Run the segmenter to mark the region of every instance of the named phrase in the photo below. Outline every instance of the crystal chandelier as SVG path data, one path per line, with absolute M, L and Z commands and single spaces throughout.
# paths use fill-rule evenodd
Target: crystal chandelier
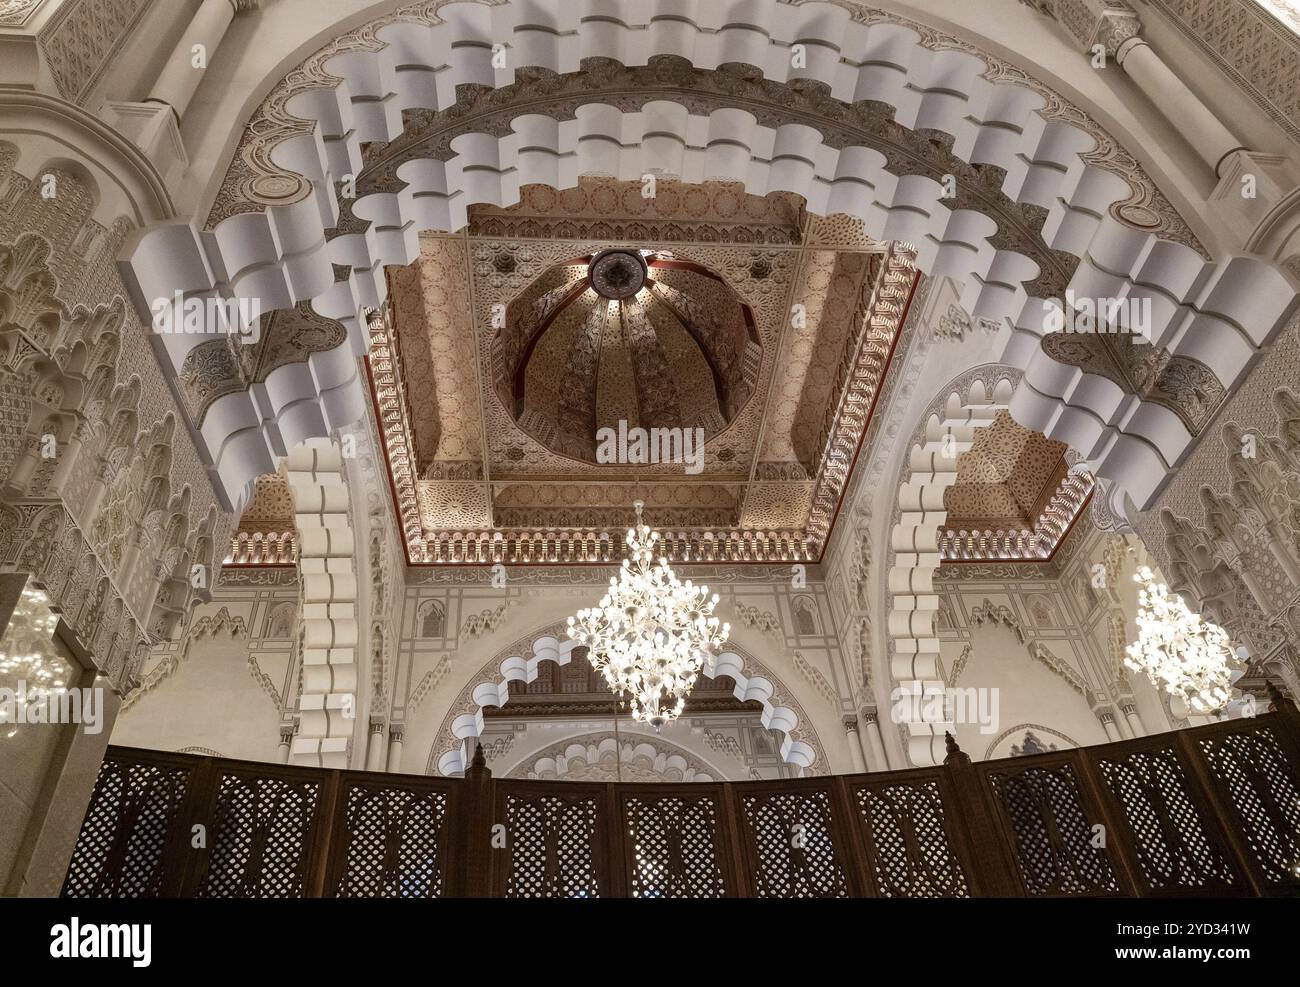
M 1183 700 L 1193 713 L 1209 713 L 1222 709 L 1231 697 L 1232 665 L 1235 659 L 1227 635 L 1221 627 L 1202 618 L 1188 609 L 1180 596 L 1170 594 L 1166 585 L 1156 583 L 1152 569 L 1144 566 L 1132 577 L 1143 586 L 1139 595 L 1138 640 L 1127 648 L 1124 663 L 1130 670 L 1144 672 L 1157 687 Z
M 59 618 L 50 608 L 50 600 L 45 592 L 28 584 L 22 591 L 9 625 L 0 641 L 0 687 L 15 690 L 22 686 L 25 705 L 38 704 L 51 695 L 65 691 L 73 670 L 71 664 L 57 652 L 53 637 Z M 17 734 L 17 723 L 24 719 L 21 709 L 16 712 L 17 722 L 8 720 L 8 709 L 0 709 L 0 730 L 4 730 L 5 739 Z
M 709 596 L 707 587 L 679 580 L 664 556 L 654 561 L 654 547 L 659 537 L 642 519 L 643 502 L 636 501 L 636 526 L 628 530 L 626 539 L 629 555 L 597 606 L 583 610 L 568 619 L 568 636 L 589 649 L 589 662 L 602 673 L 613 692 L 629 696 L 634 720 L 647 722 L 657 730 L 680 714 L 707 656 L 723 645 L 729 635 L 729 625 L 712 616 L 719 596 Z

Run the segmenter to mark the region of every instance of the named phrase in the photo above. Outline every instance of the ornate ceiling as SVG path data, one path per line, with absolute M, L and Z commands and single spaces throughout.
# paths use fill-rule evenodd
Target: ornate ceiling
M 640 498 L 675 561 L 793 562 L 819 559 L 901 328 L 916 277 L 908 250 L 866 238 L 857 219 L 808 215 L 797 195 L 749 196 L 735 183 L 678 184 L 584 178 L 572 189 L 525 186 L 515 207 L 474 206 L 461 234 L 423 234 L 417 263 L 388 270 L 389 303 L 370 319 L 369 381 L 411 563 L 596 563 L 618 560 L 633 501 Z M 1091 481 L 1070 483 L 1064 445 L 1021 427 L 1003 413 L 960 459 L 941 542 L 945 559 L 1049 556 L 1091 490 Z M 263 477 L 232 545 L 231 562 L 262 565 L 292 559 L 292 508 L 281 478 Z M 629 430 L 703 430 L 703 452 L 666 462 L 609 461 L 599 453 L 599 434 Z
M 372 321 L 372 378 L 412 562 L 557 561 L 595 562 L 617 558 L 634 499 L 644 499 L 651 524 L 677 532 L 668 547 L 676 559 L 815 560 L 829 532 L 875 389 L 892 352 L 915 276 L 908 255 L 865 237 L 857 220 L 810 217 L 792 195 L 747 196 L 735 183 L 682 184 L 660 180 L 650 196 L 642 182 L 583 178 L 575 189 L 527 186 L 513 208 L 475 206 L 461 235 L 423 235 L 419 262 L 390 272 L 390 306 Z M 609 462 L 596 450 L 599 429 L 617 430 L 702 428 L 706 441 L 699 461 Z M 622 298 L 608 277 L 637 288 Z

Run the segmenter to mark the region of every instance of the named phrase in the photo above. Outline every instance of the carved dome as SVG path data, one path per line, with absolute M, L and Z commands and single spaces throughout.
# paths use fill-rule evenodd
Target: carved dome
M 752 312 L 720 276 L 699 264 L 677 259 L 666 253 L 621 246 L 552 265 L 507 306 L 493 345 L 497 392 L 519 426 L 556 453 L 595 464 L 598 430 L 625 422 L 628 428 L 701 427 L 709 439 L 727 427 L 753 394 L 762 354 Z

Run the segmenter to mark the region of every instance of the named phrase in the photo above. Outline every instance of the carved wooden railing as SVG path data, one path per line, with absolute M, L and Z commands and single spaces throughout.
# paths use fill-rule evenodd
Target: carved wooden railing
M 120 748 L 108 749 L 62 890 L 66 897 L 169 896 L 201 897 L 668 896 L 700 897 L 1161 896 L 1292 895 L 1300 893 L 1300 722 L 1292 703 L 1275 695 L 1273 713 L 1091 748 L 975 763 L 953 745 L 944 766 L 859 775 L 720 784 L 606 784 L 493 780 L 480 754 L 464 780 L 312 769 Z

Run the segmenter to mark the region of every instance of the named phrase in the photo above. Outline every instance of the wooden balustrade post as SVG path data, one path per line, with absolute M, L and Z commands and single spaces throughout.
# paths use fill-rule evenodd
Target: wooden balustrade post
M 1294 701 L 1270 680 L 1266 680 L 1266 687 L 1271 703 L 1271 710 L 1279 716 L 1278 728 L 1284 736 L 1283 743 L 1291 748 L 1289 753 L 1294 757 L 1300 757 L 1300 714 Z
M 977 775 L 967 754 L 960 749 L 954 736 L 945 731 L 946 755 L 944 762 L 957 800 L 959 830 L 964 833 L 978 888 L 974 890 L 979 897 L 1016 896 L 1023 894 L 1015 874 L 1014 849 L 1004 845 Z
M 492 897 L 491 877 L 492 871 L 492 838 L 494 803 L 494 784 L 481 743 L 476 742 L 475 752 L 464 778 L 465 786 L 464 797 L 461 801 L 461 826 L 451 826 L 452 839 L 459 842 L 457 849 L 462 862 L 460 895 L 464 897 Z

